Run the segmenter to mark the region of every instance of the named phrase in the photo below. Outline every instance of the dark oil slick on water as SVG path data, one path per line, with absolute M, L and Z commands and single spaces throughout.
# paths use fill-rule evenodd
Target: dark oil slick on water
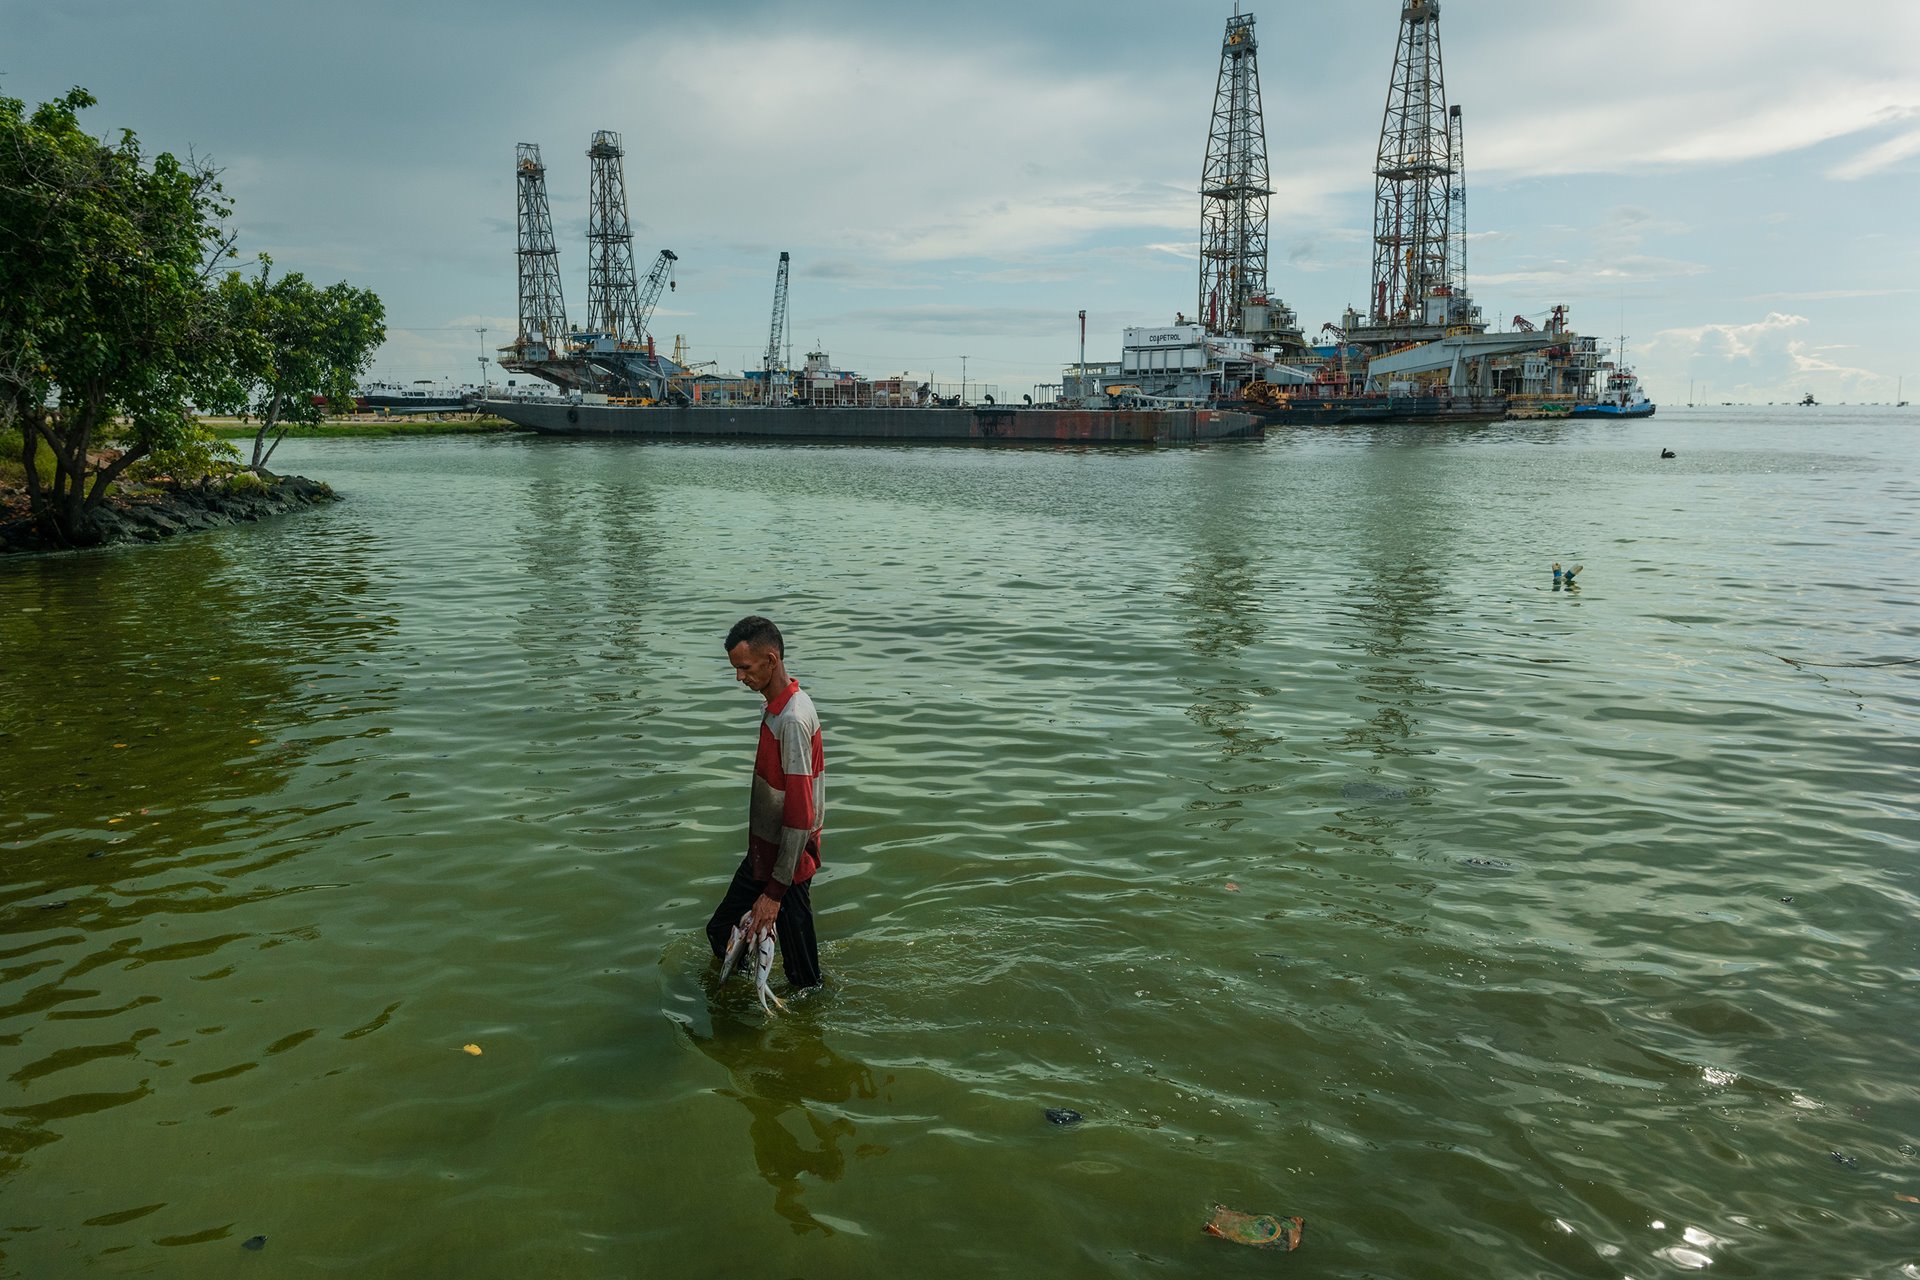
M 298 442 L 283 463 L 348 495 L 335 508 L 169 544 L 1 564 L 0 889 L 0 1275 L 612 1277 L 1309 1274 L 1354 1277 L 1919 1274 L 1920 1121 L 1911 1034 L 1920 1021 L 1919 669 L 1914 580 L 1920 513 L 1912 415 L 1827 409 L 1670 413 L 1646 423 L 1284 432 L 1259 443 L 1165 451 L 656 445 L 516 439 Z M 716 988 L 698 931 L 738 850 L 755 703 L 732 685 L 717 638 L 749 609 L 779 617 L 828 728 L 830 823 L 817 899 L 831 988 L 770 1019 L 743 983 Z M 1235 1248 L 1200 1229 L 1213 1206 L 1307 1222 L 1292 1256 Z M 1552 563 L 1584 564 L 1576 592 L 1551 590 Z

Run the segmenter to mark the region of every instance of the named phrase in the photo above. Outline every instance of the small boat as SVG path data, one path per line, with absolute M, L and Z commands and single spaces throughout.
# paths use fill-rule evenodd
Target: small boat
M 1644 393 L 1636 376 L 1631 368 L 1620 366 L 1609 373 L 1603 394 L 1594 402 L 1574 405 L 1571 416 L 1578 418 L 1645 418 L 1655 415 L 1656 406 Z
M 1802 400 L 1798 403 L 1800 407 L 1818 407 L 1818 403 L 1812 393 L 1807 393 Z

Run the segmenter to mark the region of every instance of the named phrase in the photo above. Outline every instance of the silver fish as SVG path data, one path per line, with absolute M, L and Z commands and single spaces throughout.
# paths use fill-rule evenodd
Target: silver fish
M 731 930 L 718 980 L 723 983 L 730 977 L 735 968 L 746 957 L 751 911 L 743 914 Z
M 769 1007 L 769 1001 L 783 1011 L 787 1010 L 787 1005 L 770 990 L 769 981 L 774 961 L 776 946 L 774 931 L 770 929 L 760 936 L 758 944 L 758 957 L 755 972 L 756 990 L 763 1008 L 771 1017 L 774 1008 Z

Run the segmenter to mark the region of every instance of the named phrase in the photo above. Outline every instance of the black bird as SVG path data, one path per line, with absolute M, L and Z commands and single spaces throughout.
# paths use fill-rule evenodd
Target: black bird
M 1663 448 L 1660 455 L 1662 459 L 1673 459 L 1677 456 L 1675 452 L 1670 449 Z

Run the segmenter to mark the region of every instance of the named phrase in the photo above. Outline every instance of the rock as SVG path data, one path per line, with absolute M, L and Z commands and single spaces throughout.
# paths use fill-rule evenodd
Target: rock
M 285 513 L 339 499 L 331 486 L 301 477 L 266 477 L 266 487 L 232 490 L 224 480 L 211 477 L 188 483 L 167 483 L 150 487 L 115 487 L 105 505 L 93 512 L 93 543 L 99 545 L 140 541 L 153 542 L 185 532 L 200 531 Z M 11 492 L 0 494 L 0 554 L 57 550 L 24 515 L 25 495 Z

